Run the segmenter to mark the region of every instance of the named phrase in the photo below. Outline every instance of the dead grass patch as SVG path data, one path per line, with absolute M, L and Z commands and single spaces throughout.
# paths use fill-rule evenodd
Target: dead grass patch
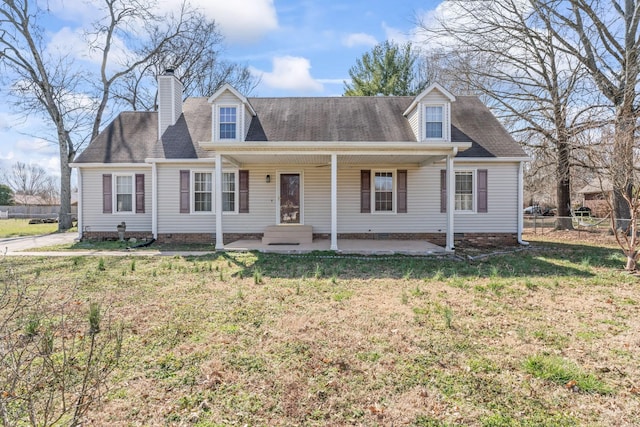
M 79 284 L 81 297 L 110 306 L 110 313 L 127 324 L 122 364 L 109 382 L 110 391 L 90 415 L 89 425 L 284 425 L 542 426 L 560 425 L 631 426 L 640 424 L 640 368 L 637 363 L 640 357 L 640 295 L 637 279 L 623 272 L 615 249 L 573 239 L 570 244 L 538 239 L 531 250 L 471 262 L 404 257 L 381 258 L 220 254 L 205 257 L 137 258 L 133 269 L 131 258 L 105 258 L 99 271 L 97 258 L 4 258 L 1 264 L 35 286 L 53 284 L 61 296 L 73 285 Z M 581 374 L 599 381 L 608 393 L 595 392 L 566 386 L 574 379 L 553 381 L 526 370 L 527 359 L 564 360 Z

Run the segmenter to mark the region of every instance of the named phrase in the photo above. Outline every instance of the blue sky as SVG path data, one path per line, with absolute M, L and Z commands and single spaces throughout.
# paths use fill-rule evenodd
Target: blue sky
M 375 44 L 387 40 L 400 42 L 420 40 L 415 30 L 417 19 L 428 18 L 441 2 L 435 0 L 235 0 L 192 0 L 193 4 L 200 7 L 210 17 L 216 20 L 225 40 L 222 57 L 249 66 L 252 73 L 261 78 L 261 82 L 251 96 L 340 96 L 344 87 L 343 81 L 348 79 L 348 70 L 363 53 L 370 50 Z M 32 135 L 39 124 L 30 118 L 18 118 L 9 105 L 0 102 L 0 169 L 6 170 L 17 161 L 38 163 L 53 174 L 59 175 L 57 147 Z M 79 41 L 79 35 L 95 16 L 95 0 L 47 0 L 51 16 L 47 19 L 48 42 L 71 50 L 71 54 L 88 61 L 90 55 Z M 178 0 L 161 0 L 160 8 L 168 10 L 176 7 Z

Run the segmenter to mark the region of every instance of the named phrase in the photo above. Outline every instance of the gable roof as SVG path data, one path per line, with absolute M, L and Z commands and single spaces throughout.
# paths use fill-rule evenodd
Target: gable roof
M 305 142 L 318 143 L 333 141 L 358 142 L 415 142 L 415 136 L 407 119 L 403 114 L 416 98 L 412 97 L 335 97 L 315 98 L 246 98 L 247 102 L 254 107 L 256 115 L 252 117 L 246 140 L 251 141 Z M 146 158 L 183 159 L 212 158 L 213 153 L 200 148 L 199 142 L 211 141 L 212 119 L 212 110 L 207 98 L 188 98 L 183 105 L 183 113 L 175 124 L 166 130 L 159 141 L 157 137 L 157 112 L 123 112 L 102 131 L 76 159 L 73 163 L 143 163 Z M 452 142 L 472 142 L 471 148 L 460 152 L 456 157 L 526 157 L 525 153 L 488 109 L 477 97 L 460 96 L 451 104 Z

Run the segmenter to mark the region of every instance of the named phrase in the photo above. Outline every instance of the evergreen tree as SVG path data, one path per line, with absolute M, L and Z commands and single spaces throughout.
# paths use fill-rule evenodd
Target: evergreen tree
M 349 71 L 352 83 L 345 82 L 345 89 L 344 96 L 377 96 L 381 95 L 388 96 L 392 95 L 399 96 L 414 96 L 423 90 L 427 82 L 421 80 L 417 71 L 417 61 L 418 57 L 410 42 L 400 45 L 386 41 L 375 46 L 371 51 L 364 54 Z

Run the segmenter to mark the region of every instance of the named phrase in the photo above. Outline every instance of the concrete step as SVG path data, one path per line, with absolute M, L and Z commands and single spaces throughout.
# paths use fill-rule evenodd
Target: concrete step
M 312 226 L 292 224 L 285 224 L 281 225 L 268 226 L 265 230 L 262 239 L 262 243 L 266 245 L 271 244 L 301 244 L 312 243 L 313 239 L 313 235 Z

